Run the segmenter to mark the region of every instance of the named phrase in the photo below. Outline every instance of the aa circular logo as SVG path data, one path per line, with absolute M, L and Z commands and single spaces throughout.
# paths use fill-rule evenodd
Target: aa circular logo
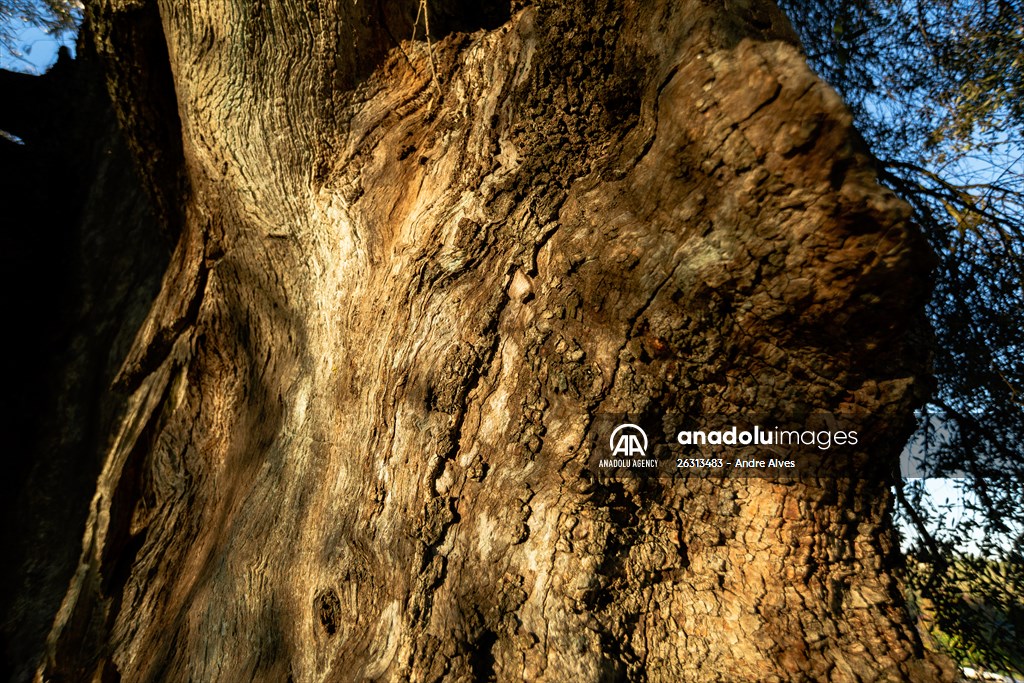
M 625 423 L 619 425 L 613 430 L 609 440 L 609 446 L 613 456 L 634 457 L 644 457 L 648 446 L 648 437 L 642 428 L 634 424 Z

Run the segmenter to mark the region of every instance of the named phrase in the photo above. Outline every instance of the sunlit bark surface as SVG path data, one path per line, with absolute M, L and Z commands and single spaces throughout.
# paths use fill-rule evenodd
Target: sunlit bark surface
M 81 561 L 50 636 L 43 679 L 196 680 L 941 681 L 941 664 L 926 657 L 893 577 L 896 556 L 888 483 L 924 369 L 919 331 L 928 263 L 902 204 L 879 186 L 842 102 L 805 65 L 784 18 L 767 2 L 540 2 L 507 10 L 430 3 L 433 39 L 413 38 L 416 3 L 160 2 L 159 6 L 106 0 L 88 8 L 120 112 L 161 216 L 180 237 L 159 296 L 118 378 L 131 395 L 93 498 Z M 801 425 L 823 417 L 862 436 L 822 478 L 794 481 L 701 477 L 596 483 L 587 474 L 589 426 L 602 412 L 663 416 L 667 425 L 710 429 L 735 423 Z

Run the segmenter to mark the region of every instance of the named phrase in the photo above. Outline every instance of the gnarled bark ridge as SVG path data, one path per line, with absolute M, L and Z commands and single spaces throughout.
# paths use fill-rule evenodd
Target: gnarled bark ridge
M 484 680 L 819 681 L 940 680 L 941 663 L 927 659 L 891 573 L 896 559 L 888 483 L 918 392 L 923 355 L 915 343 L 927 281 L 921 243 L 908 227 L 906 207 L 878 184 L 843 103 L 807 69 L 784 18 L 766 2 L 546 2 L 473 14 L 456 3 L 429 3 L 448 22 L 429 41 L 412 40 L 416 3 L 174 2 L 103 0 L 89 10 L 122 117 L 162 213 L 181 234 L 162 290 L 119 377 L 132 396 L 97 487 L 79 569 L 52 631 L 43 678 L 120 674 L 121 680 Z M 824 414 L 862 437 L 827 476 L 796 481 L 694 477 L 597 483 L 586 476 L 587 430 L 600 413 L 657 414 L 673 425 L 802 424 Z M 134 59 L 153 60 L 152 39 L 165 41 L 169 67 L 150 79 L 131 76 Z M 171 99 L 178 116 L 160 114 Z

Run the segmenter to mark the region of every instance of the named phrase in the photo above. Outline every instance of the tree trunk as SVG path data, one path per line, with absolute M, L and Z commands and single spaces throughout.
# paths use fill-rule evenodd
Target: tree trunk
M 195 2 L 99 0 L 87 9 L 119 113 L 160 217 L 179 239 L 159 295 L 117 378 L 130 395 L 92 501 L 81 561 L 51 632 L 41 678 L 53 680 L 648 680 L 655 681 L 942 680 L 950 669 L 924 652 L 892 574 L 898 559 L 890 514 L 893 465 L 920 394 L 922 305 L 927 292 L 927 258 L 900 202 L 878 185 L 843 103 L 806 68 L 784 17 L 769 2 L 541 2 L 524 6 L 430 1 L 428 42 L 414 1 L 397 2 Z M 732 424 L 802 426 L 823 418 L 862 437 L 838 459 L 818 458 L 816 475 L 792 480 L 729 477 L 593 478 L 593 433 L 603 417 L 628 414 L 661 420 L 668 440 L 677 428 L 713 429 Z

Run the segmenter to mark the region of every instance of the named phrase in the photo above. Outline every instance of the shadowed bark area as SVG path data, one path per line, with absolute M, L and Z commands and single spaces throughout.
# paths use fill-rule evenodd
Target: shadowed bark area
M 0 489 L 3 523 L 0 542 L 6 553 L 0 575 L 0 680 L 31 681 L 51 624 L 76 567 L 90 502 L 109 443 L 108 437 L 127 397 L 109 388 L 156 293 L 171 245 L 162 239 L 135 173 L 108 99 L 101 67 L 86 45 L 73 62 L 64 49 L 58 62 L 44 77 L 0 71 L 0 129 L 18 135 L 20 144 L 0 139 L 0 190 L 3 194 L 2 272 L 6 330 L 2 374 L 6 387 L 0 412 L 6 420 L 4 453 L 8 456 Z
M 150 173 L 183 184 L 170 232 L 181 235 L 158 298 L 124 363 L 118 382 L 132 393 L 97 485 L 79 567 L 51 633 L 41 677 L 120 676 L 122 680 L 373 680 L 929 681 L 950 678 L 944 663 L 925 655 L 891 573 L 897 560 L 888 484 L 924 370 L 919 340 L 928 260 L 900 202 L 879 186 L 843 104 L 805 66 L 785 20 L 768 2 L 540 3 L 439 29 L 436 42 L 410 41 L 416 8 L 392 3 L 162 3 L 152 9 L 106 0 L 90 10 L 102 53 L 126 74 L 139 50 L 131 32 L 109 30 L 131 13 L 156 12 L 170 64 L 180 137 L 180 166 Z M 803 424 L 824 417 L 863 436 L 842 462 L 821 462 L 823 477 L 798 481 L 692 478 L 597 483 L 586 476 L 587 432 L 598 414 L 662 415 L 672 425 Z M 152 124 L 142 78 L 111 80 L 133 147 L 147 160 L 164 145 L 165 129 Z

